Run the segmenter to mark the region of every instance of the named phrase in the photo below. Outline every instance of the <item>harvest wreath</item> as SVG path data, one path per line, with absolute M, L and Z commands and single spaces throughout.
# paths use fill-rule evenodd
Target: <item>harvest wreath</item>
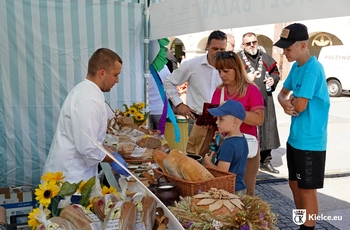
M 275 225 L 277 221 L 275 214 L 271 212 L 269 203 L 262 201 L 260 197 L 246 196 L 240 197 L 221 189 L 212 188 L 208 191 L 200 193 L 196 195 L 183 198 L 180 202 L 175 202 L 174 206 L 169 207 L 169 209 L 181 223 L 185 229 L 202 230 L 224 230 L 228 229 L 247 230 L 268 230 L 275 229 Z

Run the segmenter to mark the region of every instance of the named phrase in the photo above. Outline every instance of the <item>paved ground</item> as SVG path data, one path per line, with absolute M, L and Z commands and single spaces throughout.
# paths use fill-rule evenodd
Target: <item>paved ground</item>
M 326 167 L 326 176 L 324 188 L 318 190 L 319 208 L 319 215 L 335 217 L 341 218 L 342 220 L 327 221 L 323 220 L 317 221 L 316 229 L 350 229 L 350 160 L 350 152 L 349 148 L 350 134 L 350 95 L 343 95 L 342 97 L 336 98 L 331 98 L 331 105 L 328 132 L 328 141 Z M 280 174 L 272 174 L 263 172 L 259 172 L 256 190 L 256 194 L 271 204 L 272 211 L 277 214 L 278 220 L 277 227 L 280 229 L 299 229 L 299 227 L 293 223 L 292 216 L 292 211 L 295 207 L 287 179 L 287 170 L 285 152 L 285 144 L 289 133 L 290 117 L 284 114 L 277 100 L 275 100 L 279 131 L 281 143 L 281 148 L 272 151 L 273 160 L 272 163 L 280 172 Z M 283 82 L 281 82 L 280 87 L 282 86 Z

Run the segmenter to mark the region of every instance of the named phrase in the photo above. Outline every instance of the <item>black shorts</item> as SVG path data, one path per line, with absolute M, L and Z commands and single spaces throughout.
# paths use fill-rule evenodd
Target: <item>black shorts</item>
M 296 149 L 292 147 L 288 142 L 287 144 L 287 161 L 289 176 L 289 180 L 293 181 L 297 180 L 299 188 L 306 189 L 314 189 L 323 188 L 325 167 L 326 151 L 309 151 Z

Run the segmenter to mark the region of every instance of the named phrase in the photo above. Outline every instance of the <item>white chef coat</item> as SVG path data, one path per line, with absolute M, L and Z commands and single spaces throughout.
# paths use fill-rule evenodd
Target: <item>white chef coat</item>
M 188 60 L 180 65 L 180 66 L 177 70 L 173 71 L 171 75 L 164 79 L 164 88 L 166 92 L 168 98 L 172 101 L 175 106 L 181 103 L 182 101 L 175 86 L 181 86 L 184 82 L 188 82 L 186 94 L 186 104 L 192 109 L 196 110 L 197 114 L 201 114 L 203 109 L 203 102 L 211 102 L 212 95 L 218 85 L 222 83 L 218 70 L 214 67 L 209 64 L 207 59 L 207 55 L 204 55 Z
M 85 79 L 71 90 L 62 106 L 56 130 L 46 162 L 43 171 L 43 175 L 47 172 L 53 172 L 62 171 L 66 181 L 72 183 L 76 183 L 82 180 L 86 181 L 98 173 L 98 164 L 104 159 L 106 154 L 97 148 L 85 134 L 81 130 L 83 130 L 99 143 L 103 143 L 106 136 L 107 122 L 107 115 L 104 94 L 96 84 L 89 80 Z

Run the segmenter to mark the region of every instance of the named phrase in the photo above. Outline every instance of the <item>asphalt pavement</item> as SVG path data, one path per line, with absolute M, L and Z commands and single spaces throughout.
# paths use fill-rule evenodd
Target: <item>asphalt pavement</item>
M 341 97 L 331 98 L 331 103 L 328 127 L 328 143 L 327 145 L 325 179 L 324 188 L 318 190 L 319 212 L 316 229 L 338 229 L 345 230 L 350 229 L 350 146 L 350 95 L 342 95 Z M 278 219 L 277 226 L 278 229 L 300 229 L 293 221 L 293 215 L 292 210 L 295 208 L 291 191 L 288 184 L 288 173 L 286 161 L 286 143 L 289 132 L 290 121 L 290 117 L 284 113 L 276 97 L 284 82 L 280 82 L 279 86 L 274 94 L 275 96 L 275 103 L 281 147 L 272 151 L 272 165 L 281 172 L 279 174 L 275 174 L 259 171 L 256 189 L 256 195 L 271 204 L 272 211 L 276 214 Z

